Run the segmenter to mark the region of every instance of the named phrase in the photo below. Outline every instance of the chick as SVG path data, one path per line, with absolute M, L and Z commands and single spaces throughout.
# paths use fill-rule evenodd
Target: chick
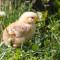
M 3 32 L 3 40 L 5 41 L 5 45 L 8 46 L 10 45 L 10 38 L 11 38 L 13 45 L 13 47 L 17 48 L 18 47 L 23 43 L 27 41 L 35 32 L 35 22 L 40 20 L 38 18 L 36 14 L 37 13 L 31 12 L 26 12 L 24 13 L 23 13 L 21 17 L 15 22 L 9 25 Z

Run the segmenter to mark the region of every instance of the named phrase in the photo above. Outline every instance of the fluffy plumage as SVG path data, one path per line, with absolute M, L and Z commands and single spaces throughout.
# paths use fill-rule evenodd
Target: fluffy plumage
M 3 32 L 3 40 L 5 41 L 5 45 L 8 46 L 10 45 L 10 38 L 11 38 L 13 45 L 13 47 L 18 47 L 23 43 L 26 41 L 34 34 L 35 30 L 35 21 L 39 21 L 38 20 L 36 13 L 32 12 L 24 12 L 26 13 L 21 14 L 23 15 L 18 19 L 19 20 L 9 25 Z

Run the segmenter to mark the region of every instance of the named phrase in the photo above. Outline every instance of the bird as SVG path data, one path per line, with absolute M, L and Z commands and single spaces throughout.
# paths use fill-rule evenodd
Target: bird
M 39 20 L 39 19 L 36 13 L 34 12 L 24 12 L 19 18 L 17 21 L 12 23 L 4 29 L 3 34 L 3 40 L 6 46 L 10 46 L 11 45 L 15 48 L 19 47 L 19 46 L 28 40 L 29 40 L 29 38 L 33 36 L 35 32 L 36 28 L 35 26 L 35 22 L 38 22 Z M 12 41 L 12 45 L 11 43 Z

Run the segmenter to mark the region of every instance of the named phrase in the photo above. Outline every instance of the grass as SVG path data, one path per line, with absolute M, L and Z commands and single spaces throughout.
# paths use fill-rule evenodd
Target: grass
M 18 48 L 14 48 L 13 51 L 13 57 L 12 54 L 11 49 L 7 47 L 4 45 L 3 44 L 1 48 L 0 46 L 0 60 L 60 60 L 60 56 L 59 58 L 60 54 L 60 16 L 59 18 L 60 14 L 59 12 L 58 12 L 54 14 L 49 15 L 49 12 L 44 11 L 43 16 L 42 14 L 42 18 L 40 18 L 40 22 L 38 23 L 36 23 L 36 34 L 30 39 L 25 43 Z M 3 18 L 3 21 L 6 27 L 10 24 L 18 19 L 21 15 L 23 13 L 26 11 L 33 11 L 32 6 L 35 1 L 32 1 L 31 5 L 29 1 L 29 6 L 28 3 L 25 3 L 16 9 L 16 5 L 15 4 L 15 8 L 11 7 L 11 10 L 6 9 L 9 7 L 7 7 L 8 6 L 8 1 L 7 4 L 7 6 L 5 7 L 3 9 L 6 13 L 6 17 Z M 38 16 L 39 18 L 41 16 L 40 13 L 40 12 L 37 11 L 36 14 L 37 12 Z M 0 33 L 0 39 L 1 37 L 1 32 Z M 5 29 L 4 26 L 3 28 Z M 0 29 L 1 30 L 1 27 Z

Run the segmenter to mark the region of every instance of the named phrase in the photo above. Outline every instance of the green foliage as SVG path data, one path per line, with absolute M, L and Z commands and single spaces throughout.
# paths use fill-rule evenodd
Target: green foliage
M 36 50 L 40 47 L 36 44 L 32 46 L 32 50 Z
M 58 0 L 56 0 L 56 2 L 60 7 L 60 1 Z
M 59 8 L 59 12 L 56 13 L 52 15 L 53 14 L 49 15 L 50 14 L 48 13 L 52 11 L 45 11 L 42 13 L 43 12 L 39 12 L 37 11 L 38 18 L 40 19 L 40 22 L 36 23 L 36 32 L 34 36 L 29 40 L 25 43 L 23 44 L 18 48 L 14 48 L 13 51 L 13 57 L 12 54 L 11 49 L 7 47 L 4 45 L 3 44 L 1 48 L 0 46 L 0 60 L 60 60 L 60 56 L 59 58 L 60 54 L 60 10 Z M 15 9 L 14 7 L 13 9 L 14 6 L 11 6 L 11 10 L 8 10 L 8 8 L 9 2 L 7 2 L 7 6 L 4 6 L 3 9 L 6 13 L 6 17 L 4 17 L 3 21 L 5 26 L 7 26 L 18 19 L 21 15 L 23 13 L 26 11 L 34 11 L 32 8 L 33 5 L 35 1 L 31 1 L 33 2 L 31 4 L 29 0 L 28 4 L 27 2 L 20 4 L 20 2 L 19 2 L 17 10 L 16 7 L 17 6 L 15 1 Z M 1 37 L 1 32 L 0 33 L 0 39 Z M 9 1 L 10 1 L 11 0 L 7 0 Z M 3 28 L 5 29 L 4 26 Z M 1 27 L 0 29 L 1 30 Z

